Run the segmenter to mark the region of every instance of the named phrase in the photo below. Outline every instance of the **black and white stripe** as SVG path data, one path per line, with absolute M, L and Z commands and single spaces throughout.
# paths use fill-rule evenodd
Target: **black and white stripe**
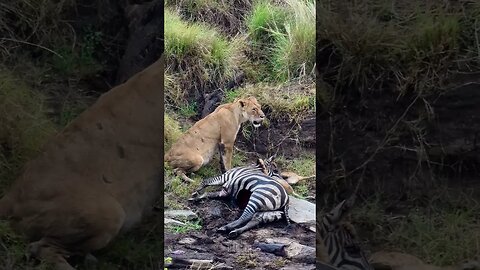
M 339 269 L 350 270 L 373 270 L 368 261 L 360 246 L 356 241 L 356 235 L 352 226 L 341 222 L 346 213 L 352 205 L 353 200 L 344 201 L 344 200 L 323 217 L 321 221 L 317 221 L 317 230 L 320 234 L 320 240 L 318 237 L 316 241 L 323 241 L 323 244 L 328 254 L 329 260 L 329 264 Z
M 238 198 L 239 193 L 244 190 L 250 191 L 251 195 L 247 204 L 240 218 L 233 222 L 219 228 L 219 231 L 230 232 L 229 236 L 233 237 L 238 235 L 244 231 L 262 223 L 270 222 L 281 218 L 283 213 L 289 225 L 288 211 L 289 197 L 285 189 L 280 183 L 275 180 L 275 177 L 281 177 L 275 164 L 272 158 L 265 160 L 259 159 L 255 165 L 234 168 L 221 175 L 204 180 L 199 188 L 193 195 L 196 196 L 191 200 L 196 200 L 204 198 L 210 198 L 229 197 Z M 217 186 L 222 184 L 222 190 L 215 192 L 207 192 L 199 196 L 197 192 L 208 186 Z M 276 213 L 268 213 L 272 211 Z

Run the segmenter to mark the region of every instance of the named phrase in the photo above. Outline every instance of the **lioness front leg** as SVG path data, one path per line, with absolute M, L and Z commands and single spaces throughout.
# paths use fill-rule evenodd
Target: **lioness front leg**
M 195 182 L 190 178 L 188 177 L 182 169 L 178 168 L 176 169 L 173 170 L 173 171 L 175 175 L 180 177 L 183 180 L 187 182 L 191 183 Z
M 225 158 L 224 160 L 225 152 L 225 145 L 223 143 L 219 143 L 218 146 L 218 148 L 220 156 L 220 166 L 222 174 L 223 174 L 227 171 L 225 167 Z
M 231 163 L 232 163 L 233 148 L 234 144 L 232 143 L 223 143 L 223 156 L 222 154 L 221 159 L 223 162 L 223 167 L 225 170 L 226 171 L 230 170 L 232 167 Z
M 53 264 L 55 270 L 75 270 L 75 268 L 70 265 L 64 257 L 68 257 L 68 252 L 62 249 L 51 243 L 49 239 L 43 238 L 40 240 L 29 244 L 27 248 L 27 259 L 34 258 L 38 259 L 41 261 Z

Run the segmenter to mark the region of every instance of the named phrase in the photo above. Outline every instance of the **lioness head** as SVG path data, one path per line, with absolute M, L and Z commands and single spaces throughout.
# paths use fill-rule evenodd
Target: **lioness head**
M 261 124 L 264 119 L 265 119 L 265 115 L 261 109 L 261 105 L 258 102 L 255 97 L 249 97 L 247 98 L 238 100 L 242 110 L 242 114 L 244 118 L 251 122 L 255 128 L 258 128 Z

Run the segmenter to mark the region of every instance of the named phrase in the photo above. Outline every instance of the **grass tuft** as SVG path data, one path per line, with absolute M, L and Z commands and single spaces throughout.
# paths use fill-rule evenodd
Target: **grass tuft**
M 165 12 L 165 52 L 167 59 L 167 63 L 171 64 L 175 61 L 177 62 L 175 66 L 179 69 L 182 69 L 181 64 L 187 61 L 194 61 L 203 72 L 200 74 L 202 79 L 220 79 L 232 76 L 239 57 L 237 51 L 238 45 L 235 40 L 229 41 L 215 30 L 204 24 L 196 23 L 191 23 L 184 21 L 175 13 L 167 9 Z M 189 69 L 193 68 L 190 65 Z
M 315 3 L 296 0 L 287 0 L 284 6 L 269 0 L 255 2 L 252 11 L 246 20 L 249 35 L 253 43 L 253 47 L 258 59 L 257 62 L 264 63 L 271 73 L 267 76 L 263 76 L 270 80 L 284 82 L 294 78 L 305 76 L 313 76 L 313 70 L 315 63 Z
M 225 102 L 231 102 L 236 98 L 240 97 L 255 96 L 262 106 L 262 110 L 267 112 L 267 118 L 279 120 L 282 119 L 299 123 L 309 114 L 314 114 L 315 110 L 315 84 L 307 82 L 300 82 L 302 83 L 293 82 L 293 83 L 274 85 L 265 83 L 252 85 L 248 84 L 244 87 L 233 91 L 227 92 Z
M 176 121 L 170 116 L 166 114 L 164 114 L 164 149 L 165 153 L 171 146 L 182 134 L 179 123 Z
M 268 0 L 264 0 L 262 1 L 256 1 L 252 7 L 252 11 L 246 19 L 247 29 L 248 27 L 248 33 L 254 42 L 261 46 L 268 42 L 271 42 L 273 38 L 273 34 L 272 29 L 278 29 L 278 31 L 283 31 L 284 23 L 288 19 L 288 15 L 287 10 L 283 7 L 274 4 Z
M 12 181 L 16 178 L 21 168 L 27 160 L 33 157 L 55 130 L 53 123 L 45 116 L 45 105 L 43 96 L 30 89 L 26 84 L 9 72 L 0 69 L 0 187 L 2 191 Z
M 271 62 L 273 74 L 277 77 L 279 81 L 286 81 L 294 78 L 313 75 L 315 63 L 315 44 L 316 38 L 315 17 L 315 4 L 313 3 L 295 0 L 286 0 L 287 4 L 289 5 L 289 9 L 293 10 L 292 19 L 285 23 L 285 33 L 275 32 L 275 42 Z

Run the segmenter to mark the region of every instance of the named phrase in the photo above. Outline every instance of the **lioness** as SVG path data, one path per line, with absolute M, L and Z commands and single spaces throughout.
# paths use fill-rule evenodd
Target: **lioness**
M 175 142 L 166 154 L 164 158 L 173 169 L 175 174 L 179 176 L 184 180 L 188 182 L 193 182 L 185 173 L 198 171 L 204 165 L 209 163 L 217 149 L 220 151 L 220 160 L 222 173 L 230 169 L 235 140 L 242 123 L 249 121 L 258 129 L 265 117 L 260 105 L 254 96 L 248 98 L 236 100 L 235 102 L 221 105 L 213 112 L 197 122 L 184 134 Z
M 0 217 L 9 219 L 14 229 L 25 234 L 31 242 L 28 247 L 28 255 L 54 264 L 57 269 L 74 269 L 65 259 L 72 255 L 86 255 L 92 251 L 103 248 L 121 231 L 128 229 L 141 219 L 142 215 L 149 210 L 160 190 L 161 177 L 163 162 L 161 153 L 163 128 L 163 78 L 164 70 L 162 57 L 148 68 L 134 76 L 125 83 L 114 88 L 100 97 L 96 103 L 78 117 L 48 144 L 41 155 L 27 163 L 23 173 L 13 184 L 9 191 L 0 201 Z

